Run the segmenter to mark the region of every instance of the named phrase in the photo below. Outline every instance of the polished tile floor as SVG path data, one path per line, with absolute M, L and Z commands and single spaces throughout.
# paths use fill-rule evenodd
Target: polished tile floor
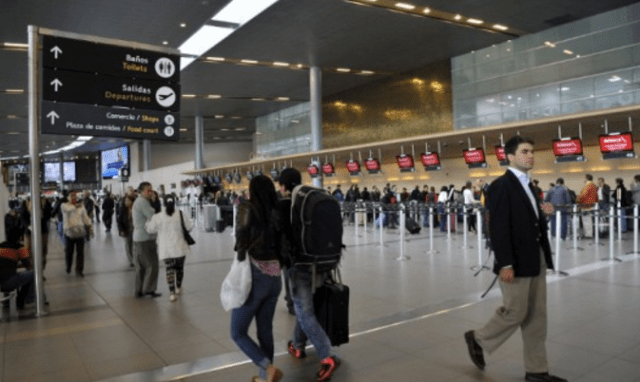
M 99 226 L 97 236 L 87 244 L 85 278 L 65 274 L 62 248 L 56 236 L 51 234 L 45 288 L 50 304 L 47 316 L 33 317 L 33 310 L 22 312 L 19 318 L 0 323 L 2 382 L 35 381 L 250 381 L 256 371 L 229 338 L 229 315 L 219 304 L 219 288 L 233 258 L 231 228 L 220 234 L 197 229 L 194 236 L 197 242 L 185 268 L 184 294 L 175 303 L 170 302 L 163 269 L 159 284 L 160 299 L 135 299 L 133 295 L 134 274 L 125 257 L 123 239 Z M 518 332 L 494 354 L 486 356 L 487 368 L 480 372 L 469 360 L 462 333 L 481 326 L 501 303 L 499 291 L 495 288 L 483 299 L 479 298 L 494 277 L 485 270 L 475 277 L 479 259 L 476 234 L 468 234 L 466 247 L 463 233 L 442 234 L 434 231 L 432 254 L 428 228 L 417 235 L 405 235 L 404 260 L 400 260 L 400 230 L 384 230 L 382 247 L 377 229 L 349 226 L 345 228 L 346 249 L 342 269 L 343 282 L 351 287 L 350 322 L 351 342 L 334 350 L 343 362 L 331 381 L 524 381 L 521 340 Z M 551 371 L 572 381 L 593 382 L 640 382 L 640 258 L 633 254 L 633 234 L 627 233 L 609 247 L 609 240 L 561 242 L 560 264 L 569 276 L 548 275 L 549 334 L 547 342 Z M 314 351 L 309 349 L 309 357 L 300 363 L 283 354 L 294 324 L 281 298 L 275 317 L 276 364 L 285 371 L 284 381 L 313 381 L 319 363 Z M 610 261 L 611 254 L 622 261 Z

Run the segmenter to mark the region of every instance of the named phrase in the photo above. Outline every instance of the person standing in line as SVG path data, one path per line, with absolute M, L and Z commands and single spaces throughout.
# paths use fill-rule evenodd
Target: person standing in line
M 306 358 L 305 346 L 308 339 L 311 342 L 321 360 L 319 372 L 317 374 L 317 381 L 324 381 L 329 380 L 340 363 L 336 356 L 332 354 L 330 340 L 325 331 L 317 320 L 314 310 L 313 293 L 314 295 L 313 285 L 318 286 L 322 285 L 327 277 L 327 273 L 316 273 L 316 279 L 313 283 L 311 270 L 293 267 L 287 264 L 287 271 L 290 281 L 290 291 L 294 304 L 296 316 L 296 322 L 293 334 L 293 340 L 288 342 L 288 352 L 296 359 Z M 281 236 L 283 252 L 283 257 L 287 259 L 296 256 L 298 250 L 296 247 L 291 219 L 291 210 L 281 205 L 279 209 L 282 222 L 283 232 Z M 282 170 L 279 179 L 280 184 L 285 188 L 286 192 L 291 193 L 295 187 L 301 183 L 301 175 L 299 171 L 292 168 Z
M 550 246 L 547 234 L 547 224 L 537 195 L 531 184 L 529 172 L 534 166 L 534 144 L 532 140 L 521 136 L 515 136 L 506 143 L 505 150 L 510 166 L 506 173 L 491 183 L 487 205 L 489 212 L 490 235 L 495 255 L 494 272 L 498 276 L 503 298 L 503 305 L 481 329 L 468 331 L 464 335 L 472 362 L 483 371 L 485 367 L 483 351 L 491 353 L 495 350 L 520 328 L 522 333 L 524 352 L 525 380 L 535 382 L 566 382 L 565 379 L 549 374 L 546 350 L 547 323 L 546 272 L 547 268 L 553 269 Z
M 156 212 L 151 202 L 153 195 L 152 185 L 148 182 L 141 182 L 138 189 L 140 195 L 135 201 L 132 206 L 133 234 L 133 252 L 136 275 L 135 282 L 135 297 L 140 298 L 146 295 L 154 298 L 162 295 L 156 292 L 158 280 L 158 255 L 155 235 L 148 234 L 145 226 L 147 221 L 151 219 Z
M 627 197 L 627 191 L 622 178 L 616 178 L 616 187 L 614 195 L 614 201 L 616 210 L 619 217 L 615 219 L 617 224 L 620 223 L 621 232 L 627 232 L 627 218 L 626 209 L 630 203 Z
M 600 210 L 608 211 L 609 207 L 611 193 L 610 186 L 606 184 L 604 178 L 601 177 L 597 179 L 598 194 L 598 198 Z
M 67 247 L 66 246 L 63 229 L 63 215 L 61 211 L 61 205 L 68 202 L 68 190 L 62 190 L 59 196 L 54 204 L 52 213 L 52 217 L 56 218 L 56 226 L 57 232 L 63 247 Z
M 259 368 L 259 376 L 253 377 L 252 382 L 277 382 L 283 377 L 282 371 L 273 366 L 274 355 L 273 322 L 278 298 L 282 288 L 281 265 L 278 240 L 281 224 L 276 208 L 278 198 L 272 180 L 263 175 L 257 175 L 251 181 L 249 187 L 249 200 L 239 205 L 236 217 L 235 239 L 236 237 L 235 249 L 239 261 L 250 261 L 252 280 L 251 290 L 247 299 L 243 305 L 232 310 L 231 319 L 231 337 L 237 345 Z M 256 320 L 258 344 L 247 334 L 254 316 Z
M 596 186 L 593 182 L 593 176 L 590 174 L 586 174 L 584 181 L 585 184 L 580 192 L 579 196 L 577 198 L 577 203 L 579 204 L 582 211 L 583 233 L 584 237 L 593 237 L 594 233 L 593 226 L 594 228 L 594 221 L 591 213 L 594 207 L 598 202 L 598 190 Z
M 476 201 L 473 195 L 473 189 L 472 191 L 473 186 L 471 181 L 467 181 L 463 190 L 463 201 L 466 211 L 464 212 L 468 215 L 467 219 L 468 228 L 469 232 L 476 232 L 476 217 L 474 212 L 474 208 L 476 204 Z
M 69 202 L 61 205 L 61 209 L 63 216 L 63 226 L 65 238 L 65 250 L 66 272 L 70 273 L 73 260 L 74 246 L 76 253 L 76 275 L 80 277 L 84 277 L 83 271 L 84 267 L 84 250 L 85 238 L 89 236 L 93 236 L 93 229 L 86 210 L 83 205 L 82 201 L 78 200 L 78 196 L 79 192 L 72 191 L 69 195 Z
M 442 186 L 439 194 L 437 200 L 437 206 L 439 218 L 439 224 L 441 232 L 447 232 L 447 226 L 448 218 L 447 220 L 448 215 L 446 210 L 448 197 L 449 193 L 447 186 Z
M 137 196 L 135 190 L 130 186 L 126 194 L 119 203 L 119 206 L 117 210 L 117 220 L 119 236 L 124 238 L 125 242 L 125 252 L 129 262 L 130 267 L 134 267 L 133 248 L 133 230 L 134 232 L 132 210 L 133 204 Z
M 564 184 L 563 178 L 558 178 L 553 188 L 549 190 L 543 201 L 553 204 L 556 210 L 561 210 L 560 232 L 561 240 L 565 240 L 567 235 L 568 221 L 568 209 L 571 203 L 571 198 L 569 193 Z M 556 234 L 556 215 L 555 213 L 550 217 L 551 225 L 551 233 L 554 238 Z
M 184 272 L 184 265 L 186 256 L 190 254 L 191 250 L 184 237 L 182 228 L 183 220 L 186 231 L 191 231 L 192 227 L 190 219 L 184 218 L 180 210 L 176 214 L 175 203 L 175 198 L 170 196 L 164 196 L 165 211 L 155 214 L 146 224 L 146 231 L 151 234 L 157 234 L 158 258 L 163 260 L 166 266 L 166 277 L 170 292 L 170 301 L 173 302 L 177 300 L 176 294 L 182 293 L 182 284 Z
M 107 233 L 111 231 L 113 216 L 115 208 L 115 204 L 114 200 L 108 191 L 105 195 L 102 205 L 102 210 L 103 212 L 102 219 L 105 225 L 105 230 Z
M 632 187 L 631 185 L 632 201 L 635 206 L 636 205 L 640 205 L 640 174 L 634 176 L 634 179 Z

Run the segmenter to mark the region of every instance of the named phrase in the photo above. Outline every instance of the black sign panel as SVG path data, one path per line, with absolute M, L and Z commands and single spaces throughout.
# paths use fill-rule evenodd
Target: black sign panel
M 112 108 L 100 106 L 63 103 L 58 102 L 43 101 L 41 108 L 41 134 L 48 134 L 106 136 L 125 138 L 179 141 L 179 114 L 152 110 L 139 110 Z
M 96 43 L 44 35 L 43 40 L 43 66 L 47 68 L 53 68 L 120 76 L 132 77 L 156 80 L 167 82 L 179 82 L 180 70 L 180 56 L 157 52 Z
M 109 106 L 120 106 L 144 109 L 179 111 L 180 99 L 180 94 L 179 84 L 172 84 L 155 81 L 143 80 L 124 77 L 117 77 L 61 70 L 45 69 L 43 71 L 43 99 L 49 101 L 94 104 Z

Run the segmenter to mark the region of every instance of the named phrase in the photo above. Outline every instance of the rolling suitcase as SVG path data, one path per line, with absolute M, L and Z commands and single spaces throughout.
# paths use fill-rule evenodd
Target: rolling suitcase
M 226 227 L 226 222 L 223 220 L 220 220 L 216 221 L 216 232 L 224 232 L 224 231 Z
M 321 286 L 317 288 L 314 297 L 314 306 L 316 317 L 328 336 L 332 346 L 337 346 L 349 342 L 349 320 L 348 316 L 349 302 L 349 287 L 331 280 L 329 280 Z
M 420 232 L 421 228 L 419 224 L 414 220 L 410 218 L 407 216 L 405 219 L 405 226 L 408 231 L 412 234 L 417 234 Z

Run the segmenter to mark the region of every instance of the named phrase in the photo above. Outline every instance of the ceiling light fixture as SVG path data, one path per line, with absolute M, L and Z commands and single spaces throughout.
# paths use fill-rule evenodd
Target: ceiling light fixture
M 427 14 L 431 12 L 430 8 L 426 7 L 423 11 L 423 13 Z
M 207 98 L 212 99 L 217 99 L 221 98 L 221 95 L 207 95 Z
M 241 62 L 247 64 L 256 64 L 259 62 L 256 60 L 246 59 L 242 59 Z
M 220 129 L 220 131 L 229 131 L 229 129 L 227 128 L 224 128 Z
M 407 10 L 411 10 L 415 9 L 415 5 L 413 5 L 405 3 L 397 3 L 394 5 L 398 8 L 406 9 Z
M 478 19 L 470 18 L 467 21 L 467 22 L 472 24 L 477 25 L 483 24 L 483 21 Z
M 337 68 L 336 71 L 340 72 L 347 73 L 351 71 L 351 69 L 347 68 Z
M 555 48 L 555 44 L 552 43 L 548 41 L 544 41 L 546 42 L 544 44 L 549 47 L 554 48 Z
M 214 61 L 221 62 L 225 61 L 225 58 L 221 57 L 206 57 L 206 60 L 210 61 Z
M 359 72 L 359 74 L 364 75 L 370 75 L 374 74 L 374 72 L 369 70 L 363 70 Z
M 458 14 L 454 16 L 455 21 L 456 20 L 460 20 L 462 17 L 462 16 Z
M 185 68 L 198 57 L 208 51 L 231 34 L 235 30 L 230 28 L 225 28 L 208 25 L 204 25 L 190 37 L 178 48 L 181 53 L 195 56 L 193 57 L 181 57 L 181 71 Z
M 28 44 L 20 43 L 16 43 L 6 42 L 3 45 L 6 47 L 19 48 L 28 48 Z
M 259 1 L 251 0 L 233 0 L 219 12 L 211 18 L 212 20 L 217 21 L 237 24 L 242 25 L 249 21 L 278 1 L 279 0 L 263 0 Z
M 563 50 L 563 54 L 564 53 L 568 55 L 573 55 L 573 52 L 570 50 L 567 49 Z
M 273 62 L 273 66 L 275 66 L 286 67 L 290 65 L 289 63 L 285 62 L 279 62 L 275 61 L 277 62 Z
M 183 93 L 182 98 L 194 98 L 197 96 L 194 94 L 184 94 Z
M 238 131 L 242 131 L 246 129 L 245 127 L 239 127 L 234 130 Z
M 182 23 L 181 22 L 180 27 L 185 28 L 186 27 L 186 23 Z
M 288 101 L 291 99 L 288 97 L 279 97 L 277 98 L 276 99 L 276 100 L 281 101 Z
M 217 119 L 221 119 L 224 118 L 224 115 L 215 115 L 216 120 Z
M 621 77 L 617 76 L 618 75 L 614 75 L 607 80 L 610 82 L 617 82 L 621 80 Z
M 264 101 L 267 99 L 259 97 L 255 97 L 250 99 L 253 101 Z
M 500 24 L 495 24 L 494 23 L 493 28 L 501 31 L 505 31 L 508 30 L 508 27 Z
M 235 116 L 231 117 L 231 119 L 242 119 L 242 117 L 238 116 Z
M 24 90 L 22 89 L 5 89 L 6 93 L 19 94 L 25 93 L 24 92 Z
M 179 131 L 182 132 L 186 132 L 189 130 L 185 128 L 180 128 Z
M 167 42 L 166 40 L 161 43 L 164 45 L 168 45 L 168 40 Z

